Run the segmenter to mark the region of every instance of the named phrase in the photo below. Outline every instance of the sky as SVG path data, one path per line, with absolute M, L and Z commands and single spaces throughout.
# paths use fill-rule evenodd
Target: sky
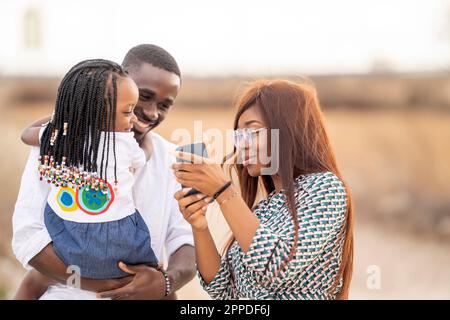
M 450 69 L 450 0 L 317 0 L 311 1 L 279 0 L 275 1 L 233 0 L 222 1 L 204 0 L 175 1 L 103 0 L 56 1 L 52 0 L 1 0 L 0 5 L 0 74 L 13 75 L 61 75 L 77 62 L 90 58 L 103 58 L 121 62 L 128 49 L 139 43 L 152 43 L 162 46 L 176 58 L 184 75 L 203 76 L 295 74 L 365 73 L 378 68 L 401 72 L 440 71 Z M 25 12 L 31 8 L 38 13 L 37 33 L 41 40 L 38 48 L 25 48 Z

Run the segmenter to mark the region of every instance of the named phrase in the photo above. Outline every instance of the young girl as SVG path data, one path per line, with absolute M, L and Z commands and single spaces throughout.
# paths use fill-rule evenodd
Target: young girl
M 105 60 L 86 60 L 74 66 L 65 76 L 59 86 L 55 109 L 50 121 L 41 127 L 39 121 L 25 130 L 22 136 L 24 142 L 31 145 L 40 145 L 40 158 L 37 165 L 40 179 L 48 182 L 51 186 L 44 214 L 46 227 L 52 239 L 55 252 L 67 266 L 75 266 L 79 271 L 81 277 L 97 279 L 119 278 L 128 275 L 118 267 L 119 260 L 131 264 L 145 264 L 156 266 L 158 261 L 152 249 L 149 230 L 136 208 L 133 200 L 132 191 L 134 180 L 133 172 L 144 166 L 151 153 L 151 142 L 150 138 L 144 140 L 140 147 L 136 141 L 131 130 L 136 119 L 133 110 L 138 100 L 138 90 L 136 84 L 130 79 L 119 64 Z M 51 281 L 33 269 L 27 276 L 15 298 L 37 298 L 44 293 Z

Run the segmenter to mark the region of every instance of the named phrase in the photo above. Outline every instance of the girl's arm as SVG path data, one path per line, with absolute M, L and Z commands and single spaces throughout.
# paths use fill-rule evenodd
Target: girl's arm
M 38 146 L 40 145 L 39 138 L 39 132 L 42 126 L 48 122 L 51 118 L 51 116 L 47 116 L 40 119 L 39 119 L 32 123 L 22 131 L 21 138 L 22 142 L 28 145 L 33 146 Z

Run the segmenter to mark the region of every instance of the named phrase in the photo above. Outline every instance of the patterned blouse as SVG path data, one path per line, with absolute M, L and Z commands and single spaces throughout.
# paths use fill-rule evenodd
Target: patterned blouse
M 342 279 L 334 292 L 328 294 L 334 283 L 340 264 L 345 237 L 339 236 L 344 224 L 347 207 L 346 192 L 340 179 L 330 171 L 299 176 L 295 181 L 295 195 L 299 224 L 299 233 L 298 246 L 295 256 L 281 272 L 278 271 L 282 263 L 289 255 L 294 238 L 294 226 L 292 222 L 291 214 L 288 210 L 284 192 L 273 192 L 255 206 L 254 212 L 261 221 L 248 251 L 244 253 L 236 241 L 230 248 L 227 255 L 222 258 L 220 268 L 214 279 L 207 285 L 198 272 L 200 283 L 213 299 L 235 299 L 244 298 L 257 300 L 262 299 L 334 299 L 341 288 Z

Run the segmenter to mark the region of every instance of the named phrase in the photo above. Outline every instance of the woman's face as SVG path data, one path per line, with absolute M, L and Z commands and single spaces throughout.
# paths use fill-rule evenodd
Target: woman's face
M 139 92 L 137 87 L 135 83 L 131 78 L 127 77 L 123 77 L 118 81 L 117 88 L 117 96 L 116 115 L 115 132 L 124 132 L 131 131 L 136 120 L 137 119 L 134 113 L 134 109 L 139 97 Z
M 244 135 L 237 139 L 238 163 L 242 163 L 248 171 L 249 175 L 255 177 L 261 175 L 261 168 L 270 166 L 270 163 L 267 163 L 266 159 L 269 154 L 269 144 L 267 141 L 269 140 L 267 127 L 260 110 L 259 106 L 256 104 L 250 107 L 245 111 L 241 115 L 238 122 L 238 131 L 242 131 Z

